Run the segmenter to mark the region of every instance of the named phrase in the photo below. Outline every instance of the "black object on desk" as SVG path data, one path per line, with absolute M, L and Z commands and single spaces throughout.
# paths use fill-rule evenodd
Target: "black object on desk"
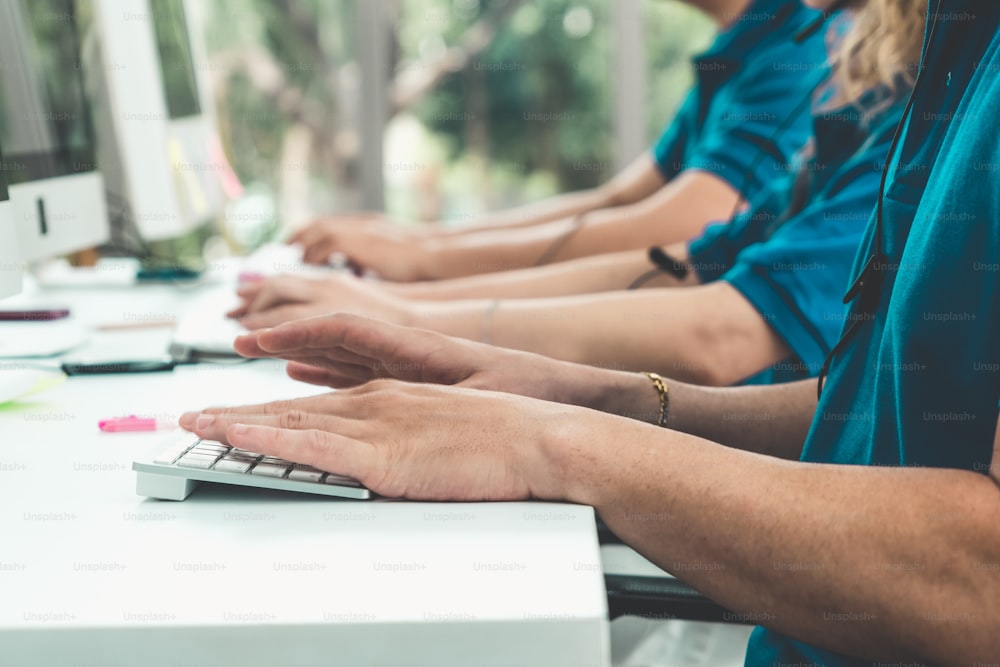
M 661 620 L 672 619 L 754 625 L 756 621 L 726 609 L 680 581 L 669 577 L 659 577 L 613 574 L 605 574 L 605 580 L 610 621 L 622 616 L 633 616 Z
M 68 376 L 107 374 L 122 374 L 160 372 L 173 371 L 177 364 L 176 360 L 167 357 L 154 359 L 142 360 L 110 360 L 79 362 L 65 362 L 61 364 L 62 371 Z
M 605 581 L 610 621 L 622 616 L 634 616 L 653 619 L 672 619 L 754 625 L 756 621 L 722 607 L 686 584 L 674 578 L 638 575 L 605 574 Z M 598 516 L 597 521 L 598 540 L 601 545 L 625 544 Z
M 66 308 L 39 308 L 37 309 L 0 309 L 0 322 L 29 322 L 52 321 L 66 318 L 70 316 L 70 310 Z
M 151 266 L 142 268 L 137 272 L 136 277 L 137 282 L 142 283 L 166 283 L 191 282 L 199 280 L 202 276 L 202 272 L 195 269 L 183 267 L 159 267 Z

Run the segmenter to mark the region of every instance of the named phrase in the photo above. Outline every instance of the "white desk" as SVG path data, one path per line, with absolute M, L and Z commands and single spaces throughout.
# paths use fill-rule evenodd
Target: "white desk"
M 282 364 L 266 361 L 232 367 L 186 366 L 167 374 L 77 377 L 20 405 L 0 407 L 0 663 L 7 665 L 207 665 L 605 665 L 609 655 L 605 592 L 592 509 L 573 505 L 530 503 L 484 504 L 367 503 L 203 485 L 184 503 L 158 502 L 135 496 L 131 460 L 140 452 L 157 447 L 165 434 L 101 434 L 96 427 L 98 419 L 135 413 L 173 420 L 183 410 L 213 404 L 271 400 L 319 391 L 286 379 Z M 184 303 L 169 289 L 58 295 L 62 301 L 89 303 L 95 321 L 122 307 L 157 314 Z M 150 346 L 169 332 L 99 333 L 98 347 L 139 341 Z

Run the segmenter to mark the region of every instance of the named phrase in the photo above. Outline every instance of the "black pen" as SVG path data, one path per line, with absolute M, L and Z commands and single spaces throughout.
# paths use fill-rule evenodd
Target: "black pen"
M 63 362 L 59 368 L 68 376 L 108 374 L 123 374 L 161 372 L 173 371 L 176 366 L 176 361 L 170 358 L 165 357 L 145 360 L 112 360 L 69 362 Z

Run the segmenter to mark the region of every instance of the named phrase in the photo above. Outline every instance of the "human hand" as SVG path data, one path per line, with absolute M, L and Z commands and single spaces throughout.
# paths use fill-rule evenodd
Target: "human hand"
M 561 461 L 561 442 L 579 443 L 585 433 L 599 436 L 602 427 L 614 426 L 613 418 L 581 409 L 505 394 L 381 380 L 353 389 L 295 400 L 186 413 L 180 417 L 180 425 L 200 437 L 357 479 L 380 496 L 439 501 L 488 501 L 567 498 L 568 489 L 564 484 L 565 467 Z
M 510 393 L 546 400 L 587 405 L 587 394 L 600 384 L 595 377 L 599 370 L 520 351 L 505 349 L 440 334 L 347 314 L 339 314 L 285 323 L 275 328 L 254 332 L 236 339 L 235 350 L 241 355 L 252 358 L 273 357 L 289 360 L 288 373 L 293 379 L 334 388 L 352 387 L 379 378 L 390 378 L 413 382 L 430 383 Z
M 373 271 L 386 280 L 408 282 L 420 278 L 420 264 L 422 257 L 421 241 L 429 237 L 430 233 L 420 228 L 408 228 L 393 223 L 380 214 L 356 214 L 348 216 L 327 217 L 317 220 L 291 236 L 288 243 L 303 246 L 303 261 L 310 264 L 325 264 L 334 253 L 342 255 L 363 270 Z
M 404 299 L 387 293 L 376 285 L 347 275 L 336 275 L 319 278 L 285 275 L 241 284 L 237 291 L 242 303 L 226 315 L 238 319 L 247 329 L 254 330 L 277 325 L 294 320 L 341 312 L 361 314 L 394 322 L 404 322 L 409 320 L 409 307 Z

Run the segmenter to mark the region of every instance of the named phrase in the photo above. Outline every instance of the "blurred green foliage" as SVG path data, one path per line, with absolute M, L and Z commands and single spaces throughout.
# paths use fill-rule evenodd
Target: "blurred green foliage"
M 503 196 L 486 205 L 519 201 L 556 191 L 589 187 L 605 180 L 614 170 L 612 0 L 356 0 L 382 3 L 391 27 L 390 75 L 393 93 L 406 92 L 407 77 L 424 72 L 431 84 L 416 94 L 396 94 L 393 115 L 415 117 L 437 144 L 443 176 L 413 182 L 407 187 L 444 190 L 455 183 L 463 184 L 465 192 L 435 192 L 440 215 L 454 209 L 448 198 L 468 197 L 484 180 L 467 172 L 479 169 L 503 189 Z M 289 185 L 288 164 L 295 148 L 293 127 L 308 134 L 308 165 L 303 165 L 299 177 L 307 179 L 311 209 L 351 209 L 364 147 L 359 145 L 357 96 L 358 84 L 355 0 L 206 0 L 206 33 L 224 143 L 243 182 L 272 193 L 277 200 Z M 647 107 L 648 135 L 651 143 L 679 104 L 692 80 L 689 56 L 707 45 L 713 31 L 710 22 L 697 12 L 673 0 L 646 0 L 643 8 L 650 99 L 634 101 Z M 462 51 L 465 59 L 449 59 Z

